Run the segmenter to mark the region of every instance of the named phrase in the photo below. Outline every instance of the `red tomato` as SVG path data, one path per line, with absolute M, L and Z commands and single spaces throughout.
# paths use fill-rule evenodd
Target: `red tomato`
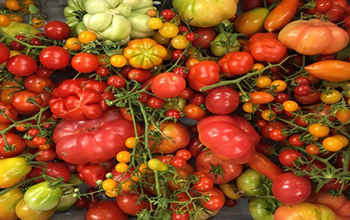
M 208 175 L 214 182 L 216 184 L 228 183 L 237 177 L 241 174 L 243 168 L 242 165 L 237 164 L 233 161 L 227 160 L 223 160 L 217 157 L 210 151 L 204 151 L 198 155 L 196 159 L 196 169 L 203 172 L 208 174 Z
M 197 135 L 196 137 L 193 137 L 190 142 L 188 146 L 188 149 L 193 157 L 197 157 L 201 152 L 204 148 L 204 144 L 203 146 L 199 139 Z
M 262 135 L 267 138 L 271 139 L 270 132 L 271 134 L 272 130 L 277 129 L 282 129 L 287 126 L 283 123 L 279 122 L 272 122 L 267 126 L 262 128 L 261 131 Z
M 2 43 L 0 43 L 0 64 L 1 64 L 5 62 L 9 59 L 10 55 L 10 50 Z
M 73 58 L 71 62 L 73 68 L 77 71 L 83 73 L 90 73 L 94 71 L 94 70 L 98 68 L 99 64 L 98 58 L 95 55 L 87 53 L 81 52 L 83 53 L 76 54 Z
M 240 102 L 239 94 L 234 89 L 227 87 L 220 87 L 214 89 L 210 91 L 206 97 L 205 102 L 205 104 L 207 108 L 211 113 L 216 114 L 229 114 L 235 111 L 237 108 Z
M 63 182 L 68 182 L 70 175 L 70 173 L 67 167 L 62 163 L 47 163 L 46 166 L 46 174 L 51 177 L 53 177 L 57 179 L 62 177 L 63 178 Z M 43 172 L 42 165 L 41 167 L 37 167 L 32 170 L 31 175 L 32 178 L 35 177 L 39 176 L 43 174 Z M 42 179 L 37 180 L 35 181 L 36 183 L 44 181 L 43 177 Z
M 127 215 L 120 209 L 115 201 L 108 200 L 110 201 L 103 201 L 99 203 L 98 203 L 91 208 L 90 208 L 86 214 L 86 220 L 117 220 L 115 219 L 122 220 L 127 220 L 129 219 Z
M 36 105 L 31 103 L 30 100 L 31 100 L 35 101 L 40 107 L 42 104 L 42 99 L 36 94 L 32 92 L 26 90 L 22 90 L 24 91 L 16 92 L 11 101 L 11 103 L 18 113 L 28 115 L 33 114 L 39 111 L 39 107 Z
M 144 83 L 151 78 L 153 77 L 152 72 L 151 72 L 148 70 L 137 69 L 133 69 L 128 72 L 128 79 L 136 81 L 140 83 Z
M 204 194 L 210 196 L 210 200 L 202 203 L 204 207 L 211 211 L 219 210 L 224 206 L 225 202 L 225 197 L 222 191 L 216 188 L 214 188 L 208 191 L 203 193 Z
M 8 119 L 10 118 L 11 119 L 13 120 L 17 119 L 18 114 L 16 110 L 11 104 L 1 101 L 0 102 L 0 109 L 5 115 L 0 114 L 0 123 L 6 124 L 10 124 L 11 122 L 12 121 Z
M 7 62 L 6 65 L 7 70 L 11 73 L 18 76 L 28 76 L 34 73 L 37 69 L 38 68 L 37 63 L 33 58 L 27 55 L 23 55 L 22 54 L 11 57 Z
M 44 92 L 45 89 L 48 90 L 52 89 L 53 83 L 51 79 L 47 77 L 45 78 L 41 77 L 36 74 L 33 74 L 33 75 L 26 77 L 24 81 L 24 86 L 30 91 L 36 93 L 40 93 Z
M 38 161 L 45 162 L 46 162 L 50 161 L 56 158 L 56 154 L 54 150 L 53 149 L 49 149 L 45 151 L 39 150 L 35 153 L 39 155 L 34 158 Z
M 42 66 L 41 66 L 37 69 L 36 73 L 39 77 L 46 78 L 50 77 L 51 76 L 53 71 L 49 69 Z
M 6 133 L 5 136 L 8 146 L 6 146 L 4 139 L 0 134 L 0 156 L 7 158 L 16 156 L 22 153 L 25 147 L 25 142 L 22 138 L 15 134 L 11 133 Z
M 249 53 L 245 52 L 230 52 L 220 59 L 218 63 L 220 65 L 221 73 L 225 76 L 223 77 L 231 78 L 237 75 L 243 75 L 247 73 L 251 70 L 251 68 L 254 63 L 254 58 Z
M 199 177 L 199 181 L 198 182 L 194 184 L 194 189 L 200 192 L 205 192 L 213 188 L 214 187 L 214 183 L 212 179 L 209 177 Z
M 112 86 L 116 88 L 120 88 L 124 87 L 126 83 L 125 79 L 121 76 L 115 75 L 108 77 L 107 84 L 110 86 Z
M 192 46 L 197 47 L 199 47 L 203 49 L 208 49 L 210 46 L 212 41 L 215 39 L 216 35 L 216 34 L 213 28 L 199 28 L 195 30 L 196 37 L 194 41 L 192 41 Z
M 150 205 L 149 201 L 146 200 L 146 201 L 139 200 L 139 195 L 128 192 L 122 192 L 124 193 L 118 195 L 116 201 L 121 210 L 125 213 L 129 215 L 135 216 L 143 210 L 145 209 L 148 210 L 150 209 Z
M 70 28 L 65 22 L 59 21 L 51 21 L 47 23 L 44 29 L 45 33 L 46 36 L 52 39 L 57 40 L 64 40 L 70 37 L 71 33 L 71 29 Z
M 312 188 L 311 184 L 307 178 L 297 176 L 292 173 L 288 172 L 289 173 L 284 173 L 278 176 L 275 180 L 273 184 L 272 190 L 273 194 L 276 198 L 276 199 L 285 204 L 292 205 L 300 203 L 304 201 L 310 196 L 312 189 Z
M 151 85 L 151 89 L 153 93 L 157 96 L 161 98 L 171 98 L 178 97 L 181 93 L 186 87 L 186 82 L 184 78 L 180 76 L 173 73 L 164 73 L 157 75 L 153 80 Z
M 96 187 L 97 185 L 96 181 L 106 179 L 105 175 L 106 175 L 108 171 L 105 166 L 94 164 L 88 165 L 84 164 L 86 165 L 79 165 L 77 166 L 77 170 L 79 174 L 79 177 L 85 181 L 90 187 Z
M 282 164 L 288 167 L 292 167 L 294 162 L 298 157 L 302 157 L 302 154 L 299 152 L 295 150 L 285 150 L 287 151 L 283 151 L 279 156 L 279 160 L 281 163 Z
M 66 50 L 61 47 L 55 46 L 50 46 L 41 51 L 41 52 L 39 56 L 39 59 L 43 66 L 49 69 L 55 70 L 62 69 L 68 66 L 70 62 L 70 55 Z
M 244 0 L 243 3 L 243 10 L 245 11 L 249 11 L 255 8 L 262 7 L 263 7 L 263 0 Z
M 294 94 L 294 97 L 295 101 L 296 101 L 301 104 L 305 105 L 309 105 L 314 104 L 320 101 L 321 92 L 319 91 L 317 91 L 305 96 L 300 96 L 296 94 Z
M 219 82 L 220 78 L 220 68 L 218 64 L 212 61 L 203 61 L 196 64 L 190 68 L 188 77 L 187 78 L 190 85 L 194 90 L 198 91 L 202 88 L 216 83 Z

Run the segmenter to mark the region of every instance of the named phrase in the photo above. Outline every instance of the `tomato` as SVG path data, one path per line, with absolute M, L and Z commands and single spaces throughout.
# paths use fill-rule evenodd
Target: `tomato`
M 45 33 L 46 36 L 52 39 L 57 40 L 64 40 L 69 38 L 71 34 L 71 30 L 69 26 L 64 22 L 60 21 L 51 21 L 47 23 L 44 29 Z
M 17 119 L 18 114 L 16 110 L 12 105 L 2 101 L 0 101 L 0 108 L 3 112 L 6 115 L 0 115 L 0 123 L 6 124 L 10 124 L 12 121 L 10 119 L 14 120 Z
M 176 36 L 179 32 L 179 28 L 175 25 L 169 22 L 165 22 L 159 29 L 159 31 L 160 35 L 166 38 L 172 38 Z
M 188 149 L 193 157 L 197 157 L 201 152 L 204 148 L 204 147 L 201 143 L 198 137 L 193 137 L 190 142 L 188 146 Z
M 33 114 L 39 111 L 39 107 L 37 105 L 41 106 L 42 104 L 42 99 L 35 94 L 35 93 L 25 90 L 19 92 L 16 92 L 11 101 L 12 106 L 16 109 L 18 113 L 28 115 Z M 30 100 L 32 100 L 38 104 L 36 105 L 31 103 Z
M 10 50 L 2 43 L 0 43 L 0 64 L 1 64 L 7 61 L 10 57 Z
M 341 122 L 342 123 L 347 123 L 350 119 L 350 110 L 345 109 L 341 109 L 336 112 L 336 116 L 337 120 Z
M 190 101 L 192 104 L 199 105 L 200 105 L 204 103 L 204 95 L 200 93 L 195 93 L 190 97 Z
M 308 129 L 310 133 L 314 136 L 319 137 L 324 137 L 328 135 L 330 131 L 328 127 L 325 125 L 320 124 L 322 123 L 313 123 L 315 124 L 311 124 Z
M 53 215 L 55 211 L 55 208 L 45 211 L 35 211 L 29 208 L 27 204 L 25 203 L 24 199 L 23 199 L 19 201 L 15 209 L 17 217 L 24 220 L 49 220 Z
M 149 201 L 144 201 L 141 199 L 138 198 L 140 197 L 139 195 L 127 192 L 123 192 L 123 193 L 118 195 L 116 201 L 121 210 L 125 213 L 129 215 L 135 216 L 143 210 L 148 210 L 150 209 L 150 205 Z
M 229 114 L 236 110 L 239 104 L 240 100 L 238 93 L 235 90 L 228 87 L 221 87 L 211 90 L 209 93 L 206 97 L 205 102 L 207 108 L 211 113 L 216 114 Z
M 25 159 L 26 158 L 20 157 L 10 157 L 12 158 L 0 159 L 0 178 L 0 188 L 2 189 L 11 187 L 17 184 L 22 181 L 23 178 L 31 171 L 32 167 L 28 165 Z
M 45 91 L 43 90 L 48 90 L 52 89 L 53 83 L 51 79 L 47 77 L 45 78 L 41 77 L 36 74 L 33 74 L 33 75 L 26 77 L 24 81 L 24 86 L 30 91 L 36 93 L 41 93 Z
M 198 155 L 196 159 L 196 167 L 198 171 L 201 171 L 207 174 L 214 182 L 216 184 L 228 183 L 240 175 L 242 171 L 242 165 L 235 164 L 235 161 L 223 160 L 217 157 L 210 151 L 204 151 Z
M 55 70 L 62 69 L 68 66 L 70 62 L 70 55 L 64 48 L 56 46 L 50 46 L 41 51 L 41 52 L 39 56 L 39 59 L 43 66 L 49 69 Z
M 25 143 L 23 139 L 17 135 L 12 133 L 6 133 L 5 136 L 8 146 L 6 146 L 4 139 L 1 135 L 0 138 L 0 156 L 7 158 L 16 156 L 22 153 L 25 147 Z
M 249 37 L 257 33 L 265 31 L 264 30 L 264 22 L 267 17 L 269 13 L 269 10 L 265 8 L 261 7 L 257 7 L 238 16 L 235 21 L 234 24 L 235 29 L 239 32 L 243 34 L 247 37 Z
M 173 38 L 172 37 L 171 44 L 175 49 L 181 49 L 181 50 L 186 48 L 189 44 L 190 43 L 186 38 L 186 37 L 182 35 L 178 35 Z
M 17 11 L 20 10 L 20 7 L 17 0 L 6 0 L 5 4 L 7 8 L 13 11 Z
M 301 84 L 294 88 L 294 94 L 298 95 L 299 96 L 306 96 L 311 94 L 312 90 L 310 86 L 305 84 Z
M 158 137 L 154 137 L 150 136 L 149 139 L 149 145 L 153 151 L 162 153 L 167 154 L 173 153 L 185 147 L 189 144 L 190 140 L 190 135 L 188 130 L 183 124 L 179 123 L 167 122 L 165 122 L 161 124 L 160 129 L 162 133 L 161 135 L 163 135 L 168 138 L 166 139 L 162 139 L 158 144 L 155 140 L 151 140 L 156 138 Z M 159 133 L 155 127 L 154 126 L 150 126 L 150 130 Z
M 36 71 L 38 67 L 36 61 L 31 57 L 27 55 L 19 55 L 11 57 L 7 62 L 6 65 L 7 70 L 11 73 L 15 75 L 22 76 L 28 76 L 32 74 Z
M 121 68 L 124 67 L 127 63 L 127 61 L 125 57 L 121 55 L 117 54 L 118 55 L 113 55 L 110 59 L 110 61 L 111 65 L 117 68 Z
M 271 134 L 272 130 L 277 129 L 283 129 L 286 125 L 280 122 L 272 122 L 271 124 L 270 122 L 268 126 L 262 128 L 261 132 L 264 137 L 269 138 L 271 139 L 270 132 Z
M 199 106 L 194 104 L 190 104 L 186 106 L 184 110 L 185 112 L 186 117 L 190 119 L 199 120 L 205 117 L 206 113 L 206 111 Z
M 116 220 L 114 219 L 123 220 L 128 220 L 128 216 L 121 210 L 115 201 L 114 201 L 108 200 L 110 201 L 103 201 L 97 204 L 90 208 L 86 214 L 86 220 Z M 135 206 L 135 204 L 132 205 Z
M 128 73 L 128 79 L 136 81 L 140 83 L 144 83 L 148 81 L 148 80 L 152 78 L 152 74 L 149 70 L 135 69 L 131 69 Z
M 284 110 L 288 112 L 294 112 L 298 110 L 299 106 L 295 101 L 287 101 L 283 103 Z
M 274 209 L 276 206 L 274 200 L 269 200 L 261 198 L 254 198 L 249 201 L 249 211 L 252 217 L 257 220 L 274 220 L 274 216 L 273 214 L 275 210 Z
M 320 95 L 322 94 L 318 91 L 319 92 L 312 92 L 311 94 L 302 96 L 295 94 L 294 93 L 294 97 L 295 101 L 296 101 L 301 104 L 306 105 L 310 105 L 315 103 L 319 101 L 320 99 Z
M 96 36 L 95 34 L 89 31 L 81 31 L 83 32 L 79 33 L 78 37 L 79 41 L 83 43 L 84 44 L 89 44 L 89 42 L 94 41 L 95 41 L 97 37 Z
M 266 177 L 260 173 L 252 169 L 246 169 L 236 180 L 236 185 L 238 190 L 244 192 L 245 195 L 252 196 L 257 196 L 266 194 L 266 190 L 262 185 L 262 183 L 266 181 Z
M 9 26 L 11 22 L 10 18 L 8 16 L 4 15 L 0 15 L 0 26 L 5 27 Z
M 336 103 L 340 101 L 342 97 L 341 93 L 337 90 L 333 90 L 332 92 L 328 93 L 322 92 L 320 97 L 322 102 L 326 103 L 327 104 L 332 104 Z
M 196 37 L 194 41 L 192 41 L 192 46 L 197 48 L 199 47 L 204 49 L 208 49 L 210 46 L 212 41 L 215 39 L 216 35 L 216 34 L 213 28 L 199 28 L 194 31 Z
M 293 167 L 294 164 L 293 164 L 295 160 L 299 157 L 302 157 L 302 154 L 299 152 L 295 150 L 285 150 L 287 151 L 283 151 L 279 156 L 279 162 L 285 166 L 289 167 Z
M 180 157 L 187 161 L 191 158 L 192 155 L 191 154 L 188 150 L 178 150 L 180 151 L 176 152 L 176 156 L 179 157 Z
M 181 93 L 186 87 L 186 82 L 183 77 L 180 76 L 173 73 L 164 73 L 157 75 L 153 80 L 151 86 L 152 92 L 157 96 L 161 98 L 173 98 L 179 96 Z
M 224 206 L 225 202 L 225 197 L 221 190 L 217 189 L 215 187 L 208 191 L 202 193 L 211 197 L 209 201 L 203 201 L 202 203 L 204 207 L 211 211 L 219 210 Z
M 184 214 L 179 214 L 175 212 L 173 212 L 172 216 L 172 220 L 188 220 L 190 219 L 189 214 L 188 212 L 182 213 Z
M 344 147 L 344 143 L 339 138 L 332 136 L 334 137 L 327 137 L 327 138 L 323 140 L 322 144 L 325 149 L 332 152 L 336 152 L 340 150 Z
M 83 73 L 89 73 L 93 71 L 98 68 L 99 64 L 98 58 L 95 55 L 83 52 L 82 53 L 76 54 L 73 58 L 71 62 L 73 68 L 77 71 Z
M 243 0 L 243 9 L 244 11 L 248 11 L 255 8 L 262 7 L 263 5 L 263 1 L 261 0 Z
M 46 165 L 46 169 L 45 174 L 46 174 L 57 179 L 59 178 L 63 178 L 64 183 L 68 182 L 68 181 L 70 177 L 70 173 L 67 167 L 62 163 L 47 163 Z M 40 166 L 35 168 L 34 168 L 31 173 L 31 177 L 35 177 L 39 176 L 43 174 L 43 170 L 42 166 Z M 36 183 L 44 181 L 44 179 L 40 179 L 35 181 Z
M 76 207 L 80 209 L 83 209 L 87 207 L 89 201 L 86 197 L 82 197 L 76 201 L 74 205 Z
M 258 91 L 260 92 L 254 92 L 250 94 L 250 98 L 249 102 L 255 104 L 266 104 L 271 102 L 275 99 L 270 93 L 266 92 Z
M 227 54 L 222 58 L 220 59 L 218 63 L 220 66 L 221 73 L 223 73 L 224 77 L 231 78 L 237 75 L 243 75 L 249 72 L 251 68 L 254 63 L 254 59 L 249 53 L 245 52 L 240 52 L 234 51 L 236 52 L 231 52 Z
M 282 174 L 276 178 L 273 184 L 272 191 L 274 196 L 281 202 L 285 204 L 292 205 L 300 203 L 304 201 L 310 196 L 312 189 L 311 184 L 307 178 L 294 175 L 293 173 L 288 172 Z
M 49 149 L 45 151 L 39 150 L 35 153 L 38 154 L 35 158 L 37 161 L 46 162 L 50 161 L 54 159 L 55 159 L 56 155 L 55 151 L 53 149 Z
M 155 30 L 161 28 L 163 24 L 162 20 L 158 18 L 152 18 L 150 19 L 149 19 L 147 23 L 149 27 Z
M 204 87 L 217 83 L 220 79 L 220 68 L 218 64 L 212 61 L 202 61 L 190 68 L 188 77 L 188 81 L 190 85 L 194 90 L 199 91 Z

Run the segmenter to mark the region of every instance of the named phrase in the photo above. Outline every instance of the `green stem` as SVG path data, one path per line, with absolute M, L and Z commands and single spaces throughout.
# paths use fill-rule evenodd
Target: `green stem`
M 0 192 L 0 196 L 16 188 L 21 186 L 32 182 L 36 180 L 38 180 L 44 177 L 40 176 L 36 176 L 38 177 L 32 177 L 34 178 L 27 179 L 9 188 L 5 189 L 1 191 Z

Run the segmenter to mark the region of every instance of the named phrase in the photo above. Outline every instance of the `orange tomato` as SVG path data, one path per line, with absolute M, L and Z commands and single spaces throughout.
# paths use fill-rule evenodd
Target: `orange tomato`
M 271 102 L 275 99 L 274 98 L 270 93 L 266 92 L 254 92 L 250 94 L 251 99 L 248 101 L 254 104 L 266 104 Z
M 11 21 L 9 17 L 5 15 L 0 15 L 0 26 L 5 27 L 9 25 Z

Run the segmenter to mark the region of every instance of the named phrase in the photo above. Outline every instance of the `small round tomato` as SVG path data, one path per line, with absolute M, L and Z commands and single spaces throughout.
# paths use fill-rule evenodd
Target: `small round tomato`
M 156 97 L 152 97 L 147 100 L 147 104 L 152 108 L 154 109 L 158 109 L 162 107 L 164 103 L 165 102 L 161 99 Z
M 255 111 L 254 106 L 252 103 L 251 103 L 248 102 L 244 103 L 242 107 L 243 111 L 247 112 L 248 113 L 253 113 Z
M 293 164 L 295 160 L 299 157 L 302 157 L 302 154 L 299 152 L 295 150 L 285 150 L 287 151 L 283 151 L 279 156 L 279 161 L 285 166 L 289 167 L 293 167 L 294 164 Z
M 276 198 L 276 199 L 285 204 L 291 205 L 300 203 L 304 201 L 310 196 L 312 189 L 312 188 L 311 184 L 307 178 L 294 175 L 293 173 L 288 172 L 280 175 L 276 178 L 273 184 L 272 190 L 273 194 Z
M 327 104 L 332 104 L 336 103 L 340 101 L 342 97 L 341 93 L 337 90 L 334 90 L 330 93 L 328 93 L 322 92 L 320 97 L 322 102 L 326 103 Z
M 130 149 L 133 149 L 135 147 L 136 143 L 136 138 L 134 137 L 131 137 L 127 138 L 125 142 L 125 146 Z
M 164 73 L 157 75 L 153 80 L 151 85 L 151 89 L 153 93 L 157 96 L 161 98 L 174 98 L 180 95 L 182 91 L 186 88 L 186 82 L 184 78 L 180 76 L 173 73 Z
M 127 64 L 127 60 L 126 59 L 123 55 L 120 55 L 116 54 L 118 55 L 113 55 L 110 59 L 110 61 L 111 65 L 117 68 L 121 68 L 125 66 Z
M 18 56 L 14 56 L 7 60 L 6 67 L 9 72 L 15 75 L 20 76 L 28 76 L 34 73 L 37 69 L 38 68 L 37 63 L 33 58 L 27 55 L 16 55 Z
M 205 117 L 206 113 L 206 111 L 199 106 L 194 104 L 188 104 L 184 109 L 186 117 L 190 119 L 199 120 Z
M 151 29 L 155 30 L 161 28 L 163 24 L 162 20 L 158 18 L 152 18 L 148 20 L 147 24 Z
M 118 162 L 123 163 L 121 162 L 125 163 L 128 163 L 130 160 L 130 153 L 127 151 L 121 151 L 117 154 L 116 158 Z
M 210 46 L 212 41 L 215 39 L 216 35 L 215 30 L 212 28 L 199 28 L 197 29 L 196 29 L 194 33 L 195 33 L 196 37 L 194 41 L 192 42 L 192 46 L 195 47 L 204 49 L 208 49 Z
M 20 10 L 20 7 L 17 0 L 7 0 L 5 3 L 5 5 L 9 10 L 16 11 Z
M 118 195 L 116 201 L 118 205 L 124 213 L 126 213 L 133 216 L 137 216 L 136 215 L 144 210 L 148 210 L 150 209 L 150 205 L 149 201 L 141 199 L 140 196 L 140 195 L 132 193 L 127 192 L 123 192 L 123 193 Z
M 174 109 L 167 111 L 166 116 L 168 117 L 172 117 L 177 120 L 178 119 L 180 118 L 180 112 L 177 110 Z
M 73 68 L 77 71 L 83 73 L 90 73 L 94 71 L 94 70 L 98 68 L 99 64 L 98 58 L 95 55 L 83 52 L 83 53 L 76 54 L 73 58 L 71 63 Z
M 346 109 L 341 109 L 336 112 L 336 116 L 337 120 L 343 123 L 345 123 L 349 122 L 350 118 L 350 110 Z
M 75 51 L 77 51 L 81 49 L 81 42 L 77 39 L 79 38 L 69 38 L 66 42 L 65 44 L 68 49 Z
M 186 48 L 189 44 L 190 43 L 186 38 L 186 37 L 182 35 L 178 35 L 171 39 L 171 44 L 175 49 L 179 49 L 182 50 Z
M 84 44 L 89 44 L 89 42 L 94 41 L 97 39 L 96 35 L 93 33 L 89 31 L 81 31 L 83 32 L 79 33 L 78 37 L 79 41 L 83 43 Z
M 273 90 L 276 92 L 283 92 L 287 87 L 287 86 L 286 82 L 285 82 L 281 80 L 276 80 L 272 82 L 270 86 L 274 88 Z
M 255 85 L 259 88 L 266 88 L 270 86 L 272 81 L 269 77 L 265 76 L 262 76 L 258 78 L 257 81 L 257 85 Z M 256 68 L 258 67 L 253 67 Z
M 129 78 L 127 79 L 133 80 L 140 83 L 144 83 L 151 79 L 153 75 L 152 76 L 152 72 L 148 70 L 137 69 L 133 69 L 129 71 L 127 77 Z
M 261 116 L 264 120 L 268 121 L 272 121 L 276 119 L 276 113 L 274 111 L 270 110 L 264 110 L 261 114 Z
M 26 90 L 22 90 L 24 91 L 16 92 L 11 101 L 12 106 L 16 109 L 18 113 L 28 115 L 35 113 L 39 111 L 39 107 L 36 105 L 42 106 L 42 99 L 36 94 L 32 92 Z M 31 100 L 37 103 L 37 105 L 35 104 L 31 103 Z
M 294 135 L 290 136 L 288 140 L 291 145 L 295 147 L 299 147 L 304 145 L 305 143 L 300 140 L 300 135 L 298 134 L 292 134 Z
M 318 155 L 320 152 L 320 150 L 318 146 L 313 144 L 309 144 L 311 145 L 307 145 L 306 150 L 307 153 L 311 155 Z
M 274 140 L 275 141 L 282 141 L 288 138 L 287 137 L 287 136 L 283 134 L 283 130 L 280 128 L 276 128 L 272 130 L 269 134 L 270 139 Z
M 124 78 L 120 76 L 116 75 L 109 77 L 107 81 L 107 84 L 110 86 L 112 86 L 116 88 L 121 88 L 125 86 L 126 82 Z
M 4 139 L 0 134 L 0 156 L 7 158 L 16 156 L 22 153 L 25 147 L 25 142 L 22 138 L 15 134 L 11 133 L 8 133 L 5 135 L 6 143 Z M 7 146 L 6 144 L 7 141 Z
M 7 61 L 10 57 L 11 53 L 9 49 L 2 43 L 0 43 L 0 64 L 1 64 Z
M 207 201 L 203 201 L 203 206 L 209 210 L 212 211 L 220 210 L 224 205 L 225 203 L 225 197 L 221 190 L 220 190 L 216 188 L 212 188 L 212 189 L 203 193 L 204 194 L 210 196 L 209 200 Z
M 68 66 L 70 62 L 70 55 L 64 48 L 56 46 L 50 46 L 41 51 L 41 52 L 39 56 L 39 59 L 43 66 L 49 69 L 55 70 L 62 69 Z
M 313 123 L 315 124 L 311 124 L 308 129 L 311 134 L 316 137 L 324 137 L 328 135 L 330 131 L 329 128 L 325 125 L 320 124 L 322 123 Z
M 187 163 L 185 159 L 181 157 L 176 157 L 176 156 L 172 158 L 171 157 L 170 164 L 176 168 L 181 168 L 185 167 Z
M 311 94 L 312 90 L 310 86 L 306 84 L 303 84 L 299 85 L 295 88 L 294 89 L 293 91 L 295 92 L 293 93 L 299 96 L 306 96 Z
M 10 18 L 8 16 L 4 15 L 0 15 L 0 25 L 1 27 L 5 27 L 9 25 L 11 22 Z
M 115 170 L 119 173 L 123 173 L 127 171 L 128 167 L 128 165 L 127 164 L 122 162 L 123 163 L 119 163 L 115 166 Z
M 293 112 L 297 111 L 299 107 L 298 103 L 297 103 L 294 101 L 289 100 L 289 101 L 284 102 L 283 105 L 285 111 L 289 112 Z
M 190 151 L 186 150 L 178 150 L 180 151 L 176 152 L 176 156 L 179 157 L 183 158 L 184 160 L 188 161 L 191 157 L 192 156 Z
M 26 77 L 24 81 L 24 86 L 30 91 L 38 94 L 44 92 L 45 89 L 50 90 L 52 87 L 53 83 L 51 79 L 49 78 L 43 78 L 37 75 L 38 74 L 33 74 L 33 75 Z
M 52 39 L 57 40 L 64 40 L 68 38 L 71 34 L 71 30 L 69 26 L 64 22 L 60 21 L 51 21 L 47 23 L 44 29 L 45 33 L 46 36 Z
M 327 138 L 323 140 L 322 144 L 325 149 L 332 152 L 336 152 L 342 149 L 344 146 L 343 142 L 339 138 L 332 136 L 334 137 L 327 137 Z
M 160 35 L 161 35 L 166 38 L 172 38 L 176 36 L 179 32 L 179 28 L 175 25 L 169 22 L 165 22 L 159 29 L 159 31 Z
M 229 114 L 235 111 L 237 108 L 239 104 L 240 100 L 238 92 L 231 88 L 227 87 L 220 87 L 214 89 L 210 91 L 206 97 L 205 102 L 207 108 L 211 113 L 216 114 Z
M 205 192 L 213 188 L 214 187 L 214 183 L 212 179 L 208 177 L 200 177 L 198 182 L 194 184 L 194 189 L 200 192 Z
M 37 156 L 35 158 L 37 161 L 46 162 L 50 161 L 54 159 L 55 159 L 56 155 L 56 154 L 55 150 L 51 149 L 45 151 L 39 150 L 36 152 Z
M 171 20 L 175 17 L 175 13 L 169 9 L 165 9 L 161 12 L 161 16 L 162 16 L 164 20 L 170 21 Z

